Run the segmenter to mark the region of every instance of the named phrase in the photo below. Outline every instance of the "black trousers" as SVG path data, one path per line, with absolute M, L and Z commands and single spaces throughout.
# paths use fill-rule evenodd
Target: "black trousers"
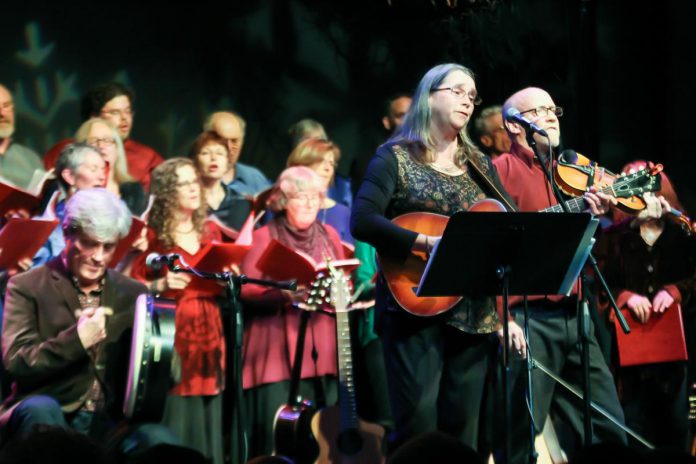
M 362 323 L 362 319 L 365 315 L 363 311 L 350 311 L 353 372 L 358 415 L 363 420 L 380 424 L 388 430 L 393 429 L 393 422 L 389 405 L 387 382 L 387 376 L 384 363 L 384 356 L 382 342 L 380 338 L 373 339 L 363 345 L 359 337 L 358 325 Z
M 573 303 L 565 306 L 535 307 L 530 301 L 529 318 L 529 332 L 531 356 L 578 390 L 582 392 L 582 368 L 576 311 Z M 561 386 L 539 369 L 533 369 L 532 374 L 533 404 L 533 415 L 536 433 L 540 433 L 549 412 L 554 407 L 555 416 L 562 421 L 563 425 L 571 430 L 577 443 L 582 444 L 584 435 L 582 401 L 563 391 Z M 530 451 L 529 410 L 524 396 L 527 388 L 526 361 L 512 357 L 511 362 L 511 425 L 512 463 L 527 463 Z M 594 326 L 590 324 L 590 387 L 592 400 L 624 424 L 624 415 L 618 397 L 614 381 L 594 335 Z M 592 413 L 594 441 L 626 444 L 627 440 L 625 432 L 598 413 Z M 513 311 L 516 323 L 523 327 L 524 322 L 523 311 Z
M 479 420 L 487 363 L 486 335 L 475 335 L 462 332 L 444 323 L 442 318 L 420 318 L 401 312 L 383 311 L 380 321 L 390 401 L 395 428 L 388 438 L 391 451 L 409 439 L 422 433 L 437 430 L 451 435 L 473 448 L 477 449 Z

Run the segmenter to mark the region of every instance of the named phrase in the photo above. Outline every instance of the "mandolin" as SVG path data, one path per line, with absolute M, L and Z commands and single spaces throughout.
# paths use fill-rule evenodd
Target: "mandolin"
M 349 464 L 379 464 L 384 462 L 382 448 L 385 432 L 382 426 L 363 421 L 357 416 L 355 392 L 353 379 L 350 331 L 348 308 L 351 298 L 349 280 L 342 271 L 334 268 L 329 263 L 331 275 L 331 300 L 334 304 L 336 316 L 339 383 L 339 405 L 322 409 L 311 420 L 312 430 L 319 446 L 319 455 L 316 462 L 320 464 L 338 463 Z
M 427 263 L 427 256 L 422 253 L 412 253 L 404 260 L 397 261 L 377 254 L 384 278 L 390 291 L 399 305 L 409 313 L 419 316 L 434 316 L 447 311 L 453 307 L 460 301 L 462 297 L 417 297 L 413 291 L 418 286 Z M 606 194 L 619 198 L 628 198 L 648 192 L 658 191 L 661 186 L 659 172 L 656 173 L 649 169 L 644 169 L 634 173 L 618 176 L 612 184 L 597 190 Z M 442 236 L 449 218 L 435 213 L 414 212 L 395 217 L 392 222 L 401 227 L 415 232 L 433 236 Z M 505 212 L 505 207 L 499 202 L 492 199 L 484 199 L 471 206 L 469 212 Z M 588 208 L 583 196 L 564 201 L 569 212 L 581 212 Z M 563 206 L 559 204 L 545 209 L 540 212 L 564 212 Z

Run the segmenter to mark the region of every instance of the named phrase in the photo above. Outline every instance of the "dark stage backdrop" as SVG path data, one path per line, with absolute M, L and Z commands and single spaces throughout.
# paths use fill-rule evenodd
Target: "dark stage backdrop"
M 690 178 L 694 167 L 690 113 L 695 106 L 692 69 L 696 52 L 692 36 L 693 6 L 681 1 L 644 2 L 559 0 L 477 2 L 434 0 L 325 0 L 257 0 L 238 2 L 202 2 L 167 5 L 90 2 L 13 2 L 3 7 L 0 40 L 0 81 L 14 91 L 18 116 L 17 139 L 41 152 L 79 127 L 78 99 L 90 85 L 116 79 L 136 90 L 134 139 L 152 145 L 167 157 L 185 154 L 209 111 L 234 108 L 248 120 L 247 140 L 241 158 L 275 177 L 283 167 L 288 153 L 287 127 L 305 116 L 320 120 L 344 151 L 339 170 L 348 175 L 353 164 L 364 164 L 384 137 L 380 124 L 384 99 L 393 92 L 411 91 L 425 70 L 440 62 L 457 61 L 477 72 L 477 84 L 486 104 L 500 103 L 514 91 L 529 85 L 544 86 L 567 111 L 562 121 L 564 143 L 614 170 L 633 158 L 647 158 L 664 164 L 689 210 L 696 211 L 696 185 Z

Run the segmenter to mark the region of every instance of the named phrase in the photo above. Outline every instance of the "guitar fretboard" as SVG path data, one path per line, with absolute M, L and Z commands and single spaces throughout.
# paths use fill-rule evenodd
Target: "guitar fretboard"
M 341 413 L 341 429 L 343 430 L 359 427 L 356 405 L 351 348 L 350 329 L 348 311 L 336 311 L 337 336 L 338 363 L 339 377 L 339 402 Z
M 578 197 L 565 201 L 564 203 L 567 207 L 569 212 L 575 213 L 583 211 L 587 209 L 587 203 L 583 197 Z M 564 207 L 560 204 L 558 204 L 544 209 L 540 212 L 564 212 Z M 617 196 L 613 186 L 608 186 L 598 191 L 614 196 Z

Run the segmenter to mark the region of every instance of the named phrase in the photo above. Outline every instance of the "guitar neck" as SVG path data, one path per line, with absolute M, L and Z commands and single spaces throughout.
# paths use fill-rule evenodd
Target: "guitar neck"
M 339 385 L 339 402 L 341 413 L 341 430 L 358 428 L 359 423 L 357 414 L 352 361 L 350 330 L 348 312 L 344 311 L 336 311 L 337 337 L 338 363 Z
M 564 202 L 569 212 L 576 213 L 585 211 L 588 207 L 586 200 L 582 196 L 580 197 L 573 198 Z M 558 204 L 541 210 L 541 212 L 565 212 L 565 210 L 561 204 Z M 598 191 L 612 196 L 616 196 L 613 186 L 610 185 Z

